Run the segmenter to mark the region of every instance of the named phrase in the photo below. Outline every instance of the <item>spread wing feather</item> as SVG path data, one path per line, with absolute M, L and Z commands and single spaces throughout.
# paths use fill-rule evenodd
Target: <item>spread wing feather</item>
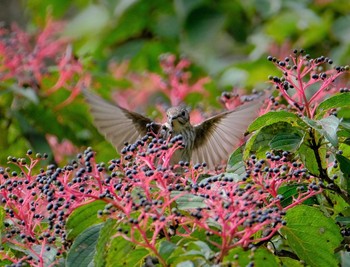
M 84 90 L 83 93 L 90 107 L 91 113 L 94 119 L 94 123 L 97 128 L 117 149 L 120 152 L 124 146 L 124 142 L 134 143 L 139 138 L 147 133 L 147 129 L 146 125 L 152 122 L 152 120 L 134 112 L 129 111 L 116 105 L 110 103 L 88 90 Z M 158 132 L 160 125 L 158 124 L 153 124 L 154 132 Z
M 223 163 L 223 160 L 227 160 L 228 155 L 233 151 L 234 147 L 238 145 L 246 130 L 250 123 L 257 117 L 260 104 L 255 101 L 244 105 L 235 110 L 222 113 L 210 118 L 195 126 L 195 132 L 196 136 L 192 156 L 192 161 L 195 163 L 199 163 L 206 162 L 209 169 L 212 169 Z

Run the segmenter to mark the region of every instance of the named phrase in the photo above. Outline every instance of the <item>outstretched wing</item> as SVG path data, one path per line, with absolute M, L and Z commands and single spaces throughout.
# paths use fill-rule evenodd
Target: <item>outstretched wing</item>
M 192 163 L 201 163 L 206 162 L 209 169 L 213 169 L 228 159 L 228 156 L 233 152 L 234 147 L 238 145 L 250 123 L 257 117 L 259 109 L 261 105 L 256 101 L 246 104 L 235 110 L 222 113 L 210 118 L 195 126 L 195 132 L 196 136 L 192 156 Z
M 84 90 L 83 93 L 87 102 L 89 103 L 91 113 L 94 119 L 94 123 L 97 128 L 106 138 L 110 142 L 116 147 L 119 152 L 123 149 L 125 142 L 134 143 L 139 138 L 147 133 L 147 129 L 146 125 L 152 123 L 152 120 L 134 112 L 129 111 L 116 105 L 110 103 L 88 90 Z M 153 131 L 158 132 L 160 125 L 158 124 L 153 124 Z

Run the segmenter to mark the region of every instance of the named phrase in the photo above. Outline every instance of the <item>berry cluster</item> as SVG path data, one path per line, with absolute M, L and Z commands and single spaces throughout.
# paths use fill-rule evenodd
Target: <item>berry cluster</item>
M 2 241 L 4 248 L 0 253 L 3 258 L 12 261 L 15 266 L 26 262 L 33 266 L 43 266 L 48 252 L 52 253 L 57 260 L 69 247 L 71 241 L 67 239 L 66 224 L 67 218 L 76 208 L 98 200 L 104 201 L 107 205 L 95 215 L 113 219 L 119 224 L 115 236 L 120 236 L 151 251 L 161 263 L 165 263 L 157 249 L 157 242 L 161 237 L 170 241 L 174 235 L 188 237 L 200 230 L 206 231 L 209 242 L 219 249 L 218 261 L 222 260 L 229 250 L 237 246 L 250 247 L 257 243 L 269 240 L 285 223 L 283 219 L 286 210 L 321 192 L 319 186 L 315 184 L 300 163 L 290 162 L 286 151 L 282 156 L 268 154 L 264 160 L 257 160 L 254 156 L 248 161 L 246 177 L 241 181 L 236 181 L 227 174 L 210 175 L 205 169 L 205 163 L 193 166 L 185 161 L 173 166 L 169 166 L 169 161 L 175 150 L 181 148 L 181 135 L 166 141 L 149 133 L 133 144 L 126 144 L 121 159 L 111 160 L 110 164 L 96 163 L 93 150 L 88 149 L 75 160 L 63 168 L 57 168 L 51 165 L 35 174 L 36 165 L 45 157 L 39 155 L 33 156 L 30 150 L 26 158 L 8 158 L 21 171 L 12 171 L 8 168 L 0 171 L 0 194 L 6 215 L 4 229 L 6 233 Z M 282 204 L 283 196 L 277 191 L 285 184 L 297 184 L 301 187 L 287 206 Z M 5 247 L 11 243 L 20 251 L 26 251 L 23 255 L 17 258 L 7 253 Z
M 283 72 L 283 77 L 269 76 L 269 80 L 275 85 L 275 87 L 289 104 L 293 107 L 301 114 L 312 118 L 316 107 L 315 103 L 319 103 L 328 94 L 337 92 L 339 87 L 334 84 L 335 80 L 345 72 L 349 72 L 349 66 L 336 66 L 332 69 L 327 69 L 325 64 L 332 65 L 334 61 L 329 58 L 323 56 L 313 59 L 302 49 L 300 50 L 294 50 L 292 55 L 283 59 L 283 60 L 270 56 L 267 59 L 275 64 L 275 66 Z M 277 105 L 276 99 L 272 98 L 273 105 Z M 347 92 L 346 88 L 341 90 L 343 92 Z M 315 92 L 315 87 L 318 83 L 317 89 Z

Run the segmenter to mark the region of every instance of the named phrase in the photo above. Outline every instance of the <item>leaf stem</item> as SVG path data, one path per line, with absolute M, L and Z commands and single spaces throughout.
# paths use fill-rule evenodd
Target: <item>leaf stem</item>
M 339 196 L 343 198 L 349 205 L 350 203 L 350 197 L 348 193 L 340 188 L 337 184 L 334 183 L 332 179 L 328 176 L 327 171 L 322 165 L 322 161 L 319 153 L 319 149 L 321 145 L 317 142 L 315 136 L 314 129 L 310 129 L 309 133 L 311 138 L 310 141 L 310 147 L 313 151 L 315 156 L 319 171 L 319 175 L 315 175 L 313 176 L 318 176 L 322 181 L 326 181 L 329 184 L 328 189 L 329 189 L 339 194 Z

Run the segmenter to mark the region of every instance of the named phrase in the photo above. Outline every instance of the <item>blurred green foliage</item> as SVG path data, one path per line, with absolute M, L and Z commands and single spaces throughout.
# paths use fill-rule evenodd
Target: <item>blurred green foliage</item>
M 185 0 L 165 0 L 143 1 L 132 0 L 110 1 L 85 1 L 81 0 L 69 1 L 53 0 L 48 7 L 46 2 L 35 0 L 25 1 L 24 7 L 31 15 L 32 21 L 43 24 L 49 13 L 56 19 L 69 19 L 64 33 L 74 38 L 75 52 L 81 56 L 90 56 L 97 61 L 102 69 L 109 60 L 131 60 L 133 69 L 159 71 L 157 59 L 161 53 L 173 52 L 188 57 L 207 74 L 215 78 L 221 88 L 235 85 L 252 87 L 266 80 L 265 76 L 254 76 L 251 72 L 258 73 L 262 71 L 267 75 L 267 66 L 259 61 L 272 52 L 277 57 L 287 56 L 291 48 L 305 48 L 310 54 L 330 56 L 339 64 L 346 64 L 350 54 L 349 1 L 343 0 L 333 1 L 275 0 L 235 1 Z M 248 62 L 253 64 L 241 66 Z M 225 73 L 229 73 L 229 79 Z
M 98 88 L 104 97 L 110 97 L 110 92 L 127 88 L 131 85 L 127 77 L 115 79 L 109 69 L 111 62 L 119 64 L 128 61 L 128 73 L 134 72 L 138 73 L 153 72 L 161 74 L 159 56 L 164 53 L 171 53 L 189 58 L 193 63 L 190 69 L 193 81 L 209 75 L 213 81 L 205 86 L 210 94 L 210 100 L 204 103 L 214 105 L 218 96 L 225 90 L 231 91 L 233 86 L 249 91 L 255 88 L 259 90 L 268 89 L 267 76 L 276 73 L 275 68 L 265 60 L 268 54 L 281 58 L 290 54 L 292 48 L 303 48 L 312 55 L 323 55 L 332 57 L 336 64 L 348 64 L 350 53 L 350 2 L 346 0 L 329 1 L 281 0 L 218 1 L 202 0 L 155 0 L 151 1 L 131 0 L 110 1 L 62 0 L 41 1 L 37 0 L 25 0 L 19 8 L 28 19 L 25 30 L 32 33 L 44 27 L 50 16 L 54 20 L 67 22 L 60 34 L 70 38 L 74 53 L 82 63 L 84 71 L 91 75 L 93 88 Z M 100 160 L 107 160 L 116 155 L 115 151 L 97 132 L 87 119 L 88 115 L 87 108 L 80 97 L 60 109 L 54 109 L 69 96 L 69 92 L 60 90 L 48 96 L 29 86 L 14 91 L 13 86 L 17 81 L 1 84 L 1 142 L 2 156 L 0 162 L 4 164 L 6 155 L 19 155 L 28 148 L 47 152 L 50 148 L 46 140 L 47 132 L 57 137 L 60 143 L 66 138 L 79 148 L 90 145 L 97 151 L 103 151 L 103 156 L 99 154 Z M 57 77 L 57 72 L 53 69 L 48 80 L 44 81 L 46 88 L 50 88 Z M 190 107 L 201 102 L 201 95 L 186 98 Z M 13 105 L 14 101 L 20 99 L 22 105 Z M 32 98 L 33 94 L 39 99 L 36 103 Z M 142 111 L 151 104 L 145 102 Z M 28 93 L 31 89 L 34 93 Z
M 13 22 L 19 22 L 27 36 L 8 26 L 10 33 L 0 32 L 0 166 L 5 165 L 9 156 L 22 157 L 28 149 L 49 154 L 49 162 L 62 166 L 86 147 L 92 146 L 97 153 L 97 161 L 107 161 L 118 156 L 116 150 L 100 135 L 92 124 L 87 106 L 79 91 L 87 86 L 105 98 L 119 100 L 154 118 L 161 119 L 162 109 L 172 101 L 170 94 L 159 88 L 161 83 L 169 84 L 169 76 L 160 65 L 161 55 L 167 53 L 174 54 L 178 59 L 187 58 L 193 63 L 189 68 L 190 74 L 188 88 L 207 77 L 211 80 L 200 85 L 200 90 L 193 90 L 184 98 L 189 107 L 210 112 L 220 108 L 218 98 L 223 91 L 232 91 L 233 87 L 240 93 L 272 88 L 267 75 L 281 75 L 273 64 L 265 59 L 269 55 L 282 59 L 290 54 L 293 48 L 303 48 L 314 57 L 322 55 L 333 58 L 334 65 L 348 65 L 350 57 L 350 0 L 242 0 L 236 1 L 214 0 L 88 0 L 22 0 L 17 12 L 28 20 L 23 27 L 23 18 L 13 18 Z M 333 118 L 329 120 L 323 119 L 324 112 L 318 109 L 319 122 L 303 121 L 298 117 L 275 112 L 268 115 L 257 120 L 250 127 L 251 131 L 263 128 L 247 143 L 245 155 L 241 150 L 232 155 L 229 166 L 232 170 L 242 170 L 242 160 L 254 152 L 264 154 L 266 149 L 286 149 L 298 152 L 307 169 L 320 176 L 320 165 L 326 169 L 326 149 L 333 149 L 343 175 L 347 197 L 349 193 L 349 123 L 344 119 L 339 132 L 340 120 Z M 302 234 L 313 222 L 320 228 L 327 217 L 315 214 L 306 221 L 301 217 L 312 212 L 305 207 L 290 216 L 299 220 L 289 222 L 289 235 L 298 237 L 302 242 L 291 241 L 290 246 L 303 257 L 305 246 L 311 251 L 310 255 L 319 263 L 324 255 L 334 258 L 333 245 L 328 250 L 329 239 L 320 239 L 319 228 L 307 235 Z M 3 59 L 8 57 L 10 63 L 16 62 L 19 69 L 23 65 L 16 60 L 17 55 L 24 56 L 24 62 L 34 60 L 45 49 L 55 53 L 43 58 L 37 73 L 30 69 L 8 71 Z M 325 197 L 329 205 L 336 202 L 334 217 L 348 227 L 349 217 L 348 202 L 331 195 Z M 324 110 L 341 107 L 341 112 L 348 115 L 348 99 L 341 95 L 341 99 L 332 98 L 321 105 Z M 324 136 L 334 147 L 320 143 L 325 147 L 312 149 L 303 143 L 311 138 L 310 127 L 319 134 L 320 141 Z M 101 230 L 99 224 L 88 230 L 80 228 L 83 237 L 98 233 L 109 238 L 112 226 L 107 227 Z M 108 260 L 114 260 L 126 245 L 126 240 L 114 239 Z M 256 251 L 261 255 L 262 264 L 277 264 L 271 253 L 260 248 Z M 53 36 L 40 34 L 52 21 L 63 21 L 57 33 L 50 30 Z M 144 250 L 139 251 L 129 244 L 126 259 L 144 258 Z M 17 34 L 24 45 L 9 55 L 4 47 L 16 47 L 17 43 L 10 43 Z M 79 250 L 71 252 L 67 258 L 73 263 L 85 256 Z M 249 254 L 239 248 L 227 256 L 227 262 L 236 259 L 236 252 Z M 329 229 L 337 233 L 334 248 L 340 241 L 337 227 L 331 221 Z M 337 173 L 331 165 L 326 173 L 327 183 L 331 185 L 328 175 Z M 184 250 L 174 252 L 173 260 L 181 260 Z M 287 201 L 294 197 L 295 187 L 291 191 L 279 192 L 288 196 Z M 328 254 L 313 245 L 318 241 L 327 248 Z M 173 244 L 163 244 L 160 250 L 171 251 Z M 292 122 L 297 121 L 307 135 L 303 135 Z M 282 263 L 289 266 L 300 266 L 290 259 Z M 336 132 L 346 141 L 338 146 Z M 248 255 L 240 263 L 247 266 Z M 98 259 L 104 261 L 100 247 Z M 258 134 L 266 138 L 262 142 L 257 138 Z M 6 11 L 6 5 L 0 3 L 0 8 Z M 65 82 L 57 85 L 62 77 L 66 78 Z M 210 255 L 211 250 L 204 250 L 203 254 Z M 82 227 L 81 220 L 77 220 L 77 227 Z M 320 207 L 328 213 L 328 206 Z M 26 44 L 34 50 L 25 50 Z M 348 256 L 344 257 L 343 263 L 348 261 Z M 48 47 L 35 44 L 45 44 L 46 40 Z M 322 155 L 318 160 L 314 154 Z M 342 149 L 343 155 L 335 150 Z M 50 44 L 59 45 L 55 49 Z

